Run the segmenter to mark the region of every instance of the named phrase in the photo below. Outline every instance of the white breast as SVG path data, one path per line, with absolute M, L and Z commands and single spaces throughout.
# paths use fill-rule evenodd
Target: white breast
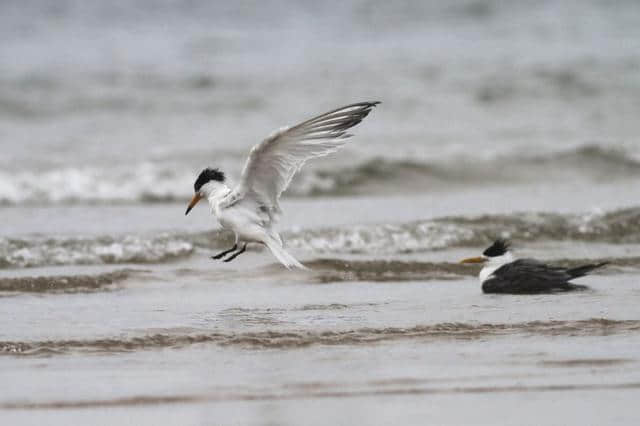
M 495 265 L 491 264 L 483 267 L 479 274 L 479 279 L 481 283 L 483 283 L 488 279 L 489 279 L 494 272 L 502 265 Z
M 500 256 L 490 257 L 486 264 L 482 269 L 479 274 L 479 279 L 482 284 L 492 276 L 494 272 L 502 266 L 513 261 L 513 256 L 511 252 L 507 251 L 504 255 Z

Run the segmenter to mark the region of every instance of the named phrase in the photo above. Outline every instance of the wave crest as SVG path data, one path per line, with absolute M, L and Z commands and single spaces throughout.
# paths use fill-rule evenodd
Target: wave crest
M 579 147 L 568 151 L 534 156 L 515 155 L 495 158 L 479 162 L 475 159 L 459 158 L 429 162 L 412 159 L 388 159 L 378 157 L 363 159 L 354 166 L 338 168 L 304 168 L 294 179 L 286 194 L 301 197 L 328 195 L 334 196 L 398 192 L 399 187 L 408 192 L 440 191 L 442 187 L 473 187 L 490 184 L 525 184 L 575 176 L 596 181 L 602 180 L 640 178 L 640 162 L 627 152 L 593 144 Z M 12 205 L 27 204 L 52 204 L 135 202 L 146 203 L 183 200 L 190 196 L 195 173 L 183 164 L 131 164 L 126 167 L 104 168 L 87 167 L 54 169 L 40 172 L 22 171 L 16 173 L 0 172 L 0 204 Z M 224 163 L 240 168 L 243 157 L 225 157 Z
M 302 250 L 321 253 L 409 253 L 435 250 L 453 247 L 477 247 L 486 245 L 498 237 L 515 239 L 520 241 L 571 240 L 619 244 L 624 243 L 640 243 L 640 207 L 636 207 L 603 214 L 596 213 L 582 214 L 529 213 L 498 215 L 485 215 L 471 218 L 460 216 L 398 224 L 358 225 L 347 228 L 338 228 L 314 230 L 306 230 L 291 234 L 287 239 L 288 244 Z
M 159 235 L 150 237 L 133 235 L 117 237 L 42 237 L 38 236 L 25 238 L 0 238 L 0 267 L 8 268 L 13 267 L 30 267 L 50 265 L 82 265 L 136 263 L 156 263 L 188 256 L 194 251 L 194 243 L 187 238 L 176 234 L 164 233 Z
M 606 213 L 575 214 L 531 213 L 469 217 L 458 216 L 396 224 L 379 224 L 283 232 L 287 246 L 309 253 L 326 254 L 404 254 L 440 250 L 455 247 L 483 247 L 498 237 L 513 239 L 519 241 L 560 241 L 567 240 L 614 244 L 640 244 L 640 206 Z M 86 265 L 90 264 L 157 263 L 175 260 L 189 256 L 199 249 L 217 249 L 232 244 L 232 235 L 228 232 L 216 230 L 204 233 L 167 232 L 158 234 L 146 235 L 83 237 L 50 237 L 36 236 L 16 238 L 0 238 L 0 268 L 30 267 L 52 265 Z

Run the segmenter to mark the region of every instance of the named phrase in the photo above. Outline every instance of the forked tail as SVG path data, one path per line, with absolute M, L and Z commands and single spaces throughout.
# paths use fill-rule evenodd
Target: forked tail
M 288 269 L 294 267 L 305 270 L 309 269 L 303 265 L 284 249 L 280 243 L 274 237 L 270 237 L 266 239 L 265 243 L 270 250 L 277 259 Z
M 591 264 L 583 265 L 578 267 L 572 268 L 567 270 L 567 273 L 573 277 L 571 278 L 576 278 L 584 276 L 594 270 L 602 267 L 608 264 L 608 262 L 601 262 L 603 263 Z

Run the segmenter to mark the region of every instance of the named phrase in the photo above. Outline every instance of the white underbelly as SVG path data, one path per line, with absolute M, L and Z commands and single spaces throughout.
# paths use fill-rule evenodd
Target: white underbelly
M 260 242 L 264 241 L 266 234 L 265 230 L 256 219 L 258 219 L 254 213 L 240 207 L 233 206 L 228 208 L 218 210 L 216 215 L 220 224 L 225 229 L 233 231 L 237 235 L 239 242 Z

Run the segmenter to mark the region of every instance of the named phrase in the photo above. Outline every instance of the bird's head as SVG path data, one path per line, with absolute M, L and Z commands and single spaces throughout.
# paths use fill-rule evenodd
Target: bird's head
M 479 263 L 484 264 L 488 263 L 493 264 L 502 264 L 510 262 L 514 259 L 510 250 L 510 244 L 507 240 L 501 239 L 496 239 L 494 243 L 483 252 L 482 256 L 474 257 L 465 259 L 460 262 L 464 264 L 473 263 Z
M 225 179 L 224 173 L 217 169 L 211 168 L 206 168 L 198 176 L 194 184 L 194 191 L 195 193 L 188 206 L 185 215 L 187 215 L 192 209 L 202 198 L 206 198 L 220 186 L 224 183 Z

